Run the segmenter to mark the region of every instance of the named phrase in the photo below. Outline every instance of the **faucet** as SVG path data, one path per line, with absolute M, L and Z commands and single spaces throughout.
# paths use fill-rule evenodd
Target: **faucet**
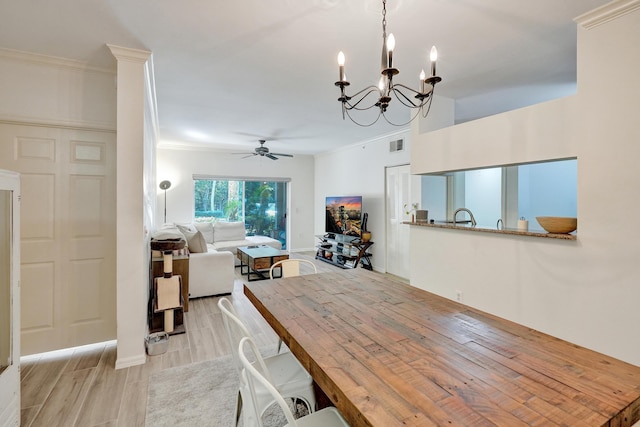
M 476 226 L 476 222 L 474 217 L 472 213 L 469 209 L 465 208 L 460 208 L 456 209 L 453 215 L 453 222 L 454 226 L 457 222 L 456 219 L 458 212 L 463 211 L 467 212 L 469 214 L 471 221 L 472 227 L 474 227 Z

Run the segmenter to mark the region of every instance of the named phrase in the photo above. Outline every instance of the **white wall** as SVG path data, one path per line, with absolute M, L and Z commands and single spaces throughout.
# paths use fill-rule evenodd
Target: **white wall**
M 256 177 L 261 178 L 282 177 L 291 179 L 290 188 L 289 237 L 289 251 L 314 250 L 313 223 L 316 208 L 313 195 L 314 161 L 312 156 L 296 155 L 292 158 L 281 158 L 276 161 L 266 158 L 256 157 L 246 158 L 223 151 L 204 149 L 166 148 L 161 144 L 157 151 L 157 182 L 167 179 L 172 183 L 171 188 L 167 190 L 167 222 L 192 222 L 194 213 L 193 175 L 197 174 L 233 177 Z M 158 208 L 157 227 L 163 222 L 164 195 L 160 192 L 157 198 Z
M 85 129 L 115 130 L 116 122 L 114 83 L 114 70 L 92 69 L 77 61 L 9 50 L 0 48 L 0 103 L 0 120 L 25 124 L 36 124 L 59 125 L 65 127 L 75 126 Z M 94 102 L 97 98 L 102 102 Z
M 422 176 L 421 195 L 421 203 L 420 208 L 428 210 L 428 219 L 441 220 L 446 220 L 447 194 L 447 177 L 443 176 Z
M 476 221 L 479 226 L 490 227 L 494 227 L 502 215 L 502 170 L 498 168 L 484 169 L 464 172 L 465 188 L 465 201 L 464 206 L 455 206 L 454 209 L 461 207 L 465 207 L 472 212 Z M 457 219 L 468 218 L 468 214 L 461 212 L 457 215 Z
M 326 196 L 363 196 L 363 212 L 369 213 L 368 229 L 372 234 L 371 240 L 375 242 L 371 249 L 373 268 L 378 271 L 386 271 L 385 254 L 386 239 L 385 232 L 385 167 L 408 164 L 411 147 L 408 130 L 401 133 L 350 146 L 330 152 L 316 155 L 315 198 L 316 207 L 324 207 Z M 315 235 L 325 234 L 325 224 L 324 209 L 318 208 L 315 212 Z M 397 152 L 389 152 L 389 141 L 404 138 L 405 150 Z
M 640 199 L 634 197 L 640 177 L 637 161 L 640 157 L 640 128 L 637 124 L 640 83 L 635 75 L 640 65 L 640 50 L 636 47 L 640 35 L 640 1 L 621 1 L 607 7 L 602 19 L 596 17 L 578 27 L 578 93 L 574 96 L 494 116 L 422 135 L 413 127 L 412 173 L 428 173 L 561 158 L 578 157 L 578 236 L 576 241 L 501 235 L 412 227 L 412 284 L 452 299 L 460 289 L 467 304 L 640 366 L 640 342 L 631 334 L 640 324 L 640 311 L 636 308 L 640 297 L 640 270 L 637 265 L 640 258 L 639 231 L 628 219 L 640 217 Z M 606 12 L 621 7 L 627 13 L 620 16 Z
M 315 193 L 315 206 L 324 207 L 326 196 L 344 196 L 361 195 L 363 199 L 363 211 L 369 214 L 368 228 L 372 233 L 374 244 L 371 248 L 373 268 L 378 271 L 386 272 L 385 250 L 386 246 L 385 201 L 385 167 L 410 164 L 412 146 L 410 130 L 401 130 L 397 132 L 372 140 L 363 142 L 325 153 L 316 156 Z M 435 96 L 428 118 L 419 117 L 414 123 L 422 132 L 443 128 L 453 123 L 454 117 L 454 100 Z M 324 234 L 325 221 L 323 209 L 315 209 L 315 235 Z M 389 141 L 404 139 L 405 149 L 399 152 L 389 152 Z

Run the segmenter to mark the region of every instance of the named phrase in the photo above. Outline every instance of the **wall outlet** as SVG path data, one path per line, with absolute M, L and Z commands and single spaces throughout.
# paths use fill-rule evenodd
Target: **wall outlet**
M 456 290 L 456 300 L 459 302 L 463 302 L 463 292 L 460 290 Z

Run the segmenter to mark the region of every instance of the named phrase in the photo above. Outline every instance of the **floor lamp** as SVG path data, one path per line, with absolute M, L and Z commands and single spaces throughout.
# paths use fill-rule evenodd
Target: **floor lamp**
M 160 189 L 164 190 L 164 223 L 166 223 L 166 190 L 171 187 L 171 182 L 167 180 L 163 180 L 159 185 Z

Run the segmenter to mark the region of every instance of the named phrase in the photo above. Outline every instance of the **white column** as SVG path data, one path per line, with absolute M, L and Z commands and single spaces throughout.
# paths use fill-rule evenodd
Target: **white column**
M 151 54 L 151 52 L 108 45 L 117 62 L 117 152 L 116 156 L 117 178 L 116 215 L 117 253 L 116 257 L 117 297 L 117 369 L 145 363 L 144 339 L 146 332 L 146 323 L 148 272 L 144 253 L 148 250 L 144 222 L 144 123 L 145 101 L 145 65 Z

